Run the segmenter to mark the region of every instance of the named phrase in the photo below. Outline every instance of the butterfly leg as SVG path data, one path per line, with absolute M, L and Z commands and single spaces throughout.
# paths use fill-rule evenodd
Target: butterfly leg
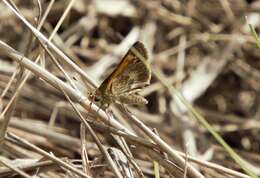
M 111 125 L 110 122 L 110 117 L 113 117 L 113 113 L 112 112 L 109 108 L 109 104 L 105 103 L 102 103 L 100 107 L 98 109 L 97 114 L 100 109 L 104 110 L 105 114 L 107 115 L 108 121 L 108 125 L 110 126 Z
M 141 89 L 133 89 L 129 91 L 129 94 L 132 94 L 137 93 L 141 91 Z
M 126 104 L 120 103 L 125 111 L 127 113 L 131 113 L 127 107 L 124 105 Z
M 110 122 L 110 118 L 114 116 L 113 115 L 112 109 L 111 111 L 108 107 L 106 110 L 105 108 L 105 112 L 108 118 L 108 126 L 112 126 L 112 124 Z
M 90 111 L 92 106 L 93 101 L 91 101 L 89 105 L 89 108 L 86 115 L 85 119 L 87 120 L 90 115 Z

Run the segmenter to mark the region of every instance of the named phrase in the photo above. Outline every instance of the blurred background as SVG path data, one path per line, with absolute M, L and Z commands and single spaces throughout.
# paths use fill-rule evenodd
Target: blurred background
M 199 159 L 205 161 L 210 161 L 237 171 L 243 171 L 199 122 L 190 116 L 186 108 L 181 105 L 175 100 L 172 92 L 163 83 L 173 86 L 183 95 L 240 156 L 247 160 L 251 168 L 260 175 L 260 108 L 259 104 L 260 94 L 260 49 L 256 46 L 254 38 L 251 34 L 248 23 L 252 24 L 258 33 L 260 26 L 260 1 L 254 0 L 143 0 L 75 0 L 65 19 L 52 41 L 99 85 L 111 72 L 134 42 L 141 41 L 147 49 L 151 68 L 162 74 L 163 78 L 152 76 L 151 84 L 140 92 L 150 102 L 145 106 L 139 107 L 131 106 L 127 107 L 132 113 L 148 126 L 156 129 L 162 139 L 175 148 Z M 50 138 L 46 133 L 50 131 L 70 136 L 79 142 L 80 123 L 63 94 L 58 91 L 39 78 L 31 75 L 21 91 L 9 125 L 8 130 L 26 139 L 36 145 L 61 157 L 67 157 L 71 159 L 80 159 L 80 146 L 65 145 Z M 30 31 L 7 7 L 4 3 L 0 2 L 0 39 L 20 52 L 30 59 L 35 59 L 40 51 L 38 41 L 34 40 Z M 50 11 L 40 30 L 48 38 L 71 1 L 58 0 L 54 1 L 40 0 L 23 1 L 13 0 L 19 11 L 33 26 L 37 27 L 51 3 Z M 0 53 L 0 90 L 2 94 L 11 77 L 18 68 L 17 63 Z M 154 177 L 152 162 L 148 159 L 146 154 L 141 152 L 135 152 L 134 157 L 146 177 Z M 65 77 L 52 62 L 47 54 L 42 54 L 39 64 L 56 76 L 65 81 Z M 80 77 L 69 65 L 61 64 L 79 86 L 80 90 L 87 96 L 89 90 L 86 83 Z M 0 154 L 9 159 L 26 158 L 28 153 L 24 155 L 15 154 L 19 146 L 9 143 Z M 94 160 L 101 155 L 91 138 L 87 134 L 87 152 L 90 160 Z M 227 177 L 214 170 L 195 165 L 206 177 Z M 97 133 L 105 145 L 115 146 L 113 139 L 103 133 L 102 129 L 97 129 Z M 3 109 L 9 101 L 15 84 L 12 84 L 9 92 L 1 96 L 1 105 Z M 69 175 L 66 171 L 58 171 L 52 170 L 41 174 L 47 177 Z M 125 120 L 123 124 L 139 133 L 138 129 L 129 122 Z M 160 169 L 162 177 L 170 176 L 165 169 Z M 106 172 L 104 177 L 114 177 Z M 19 148 L 25 150 L 29 153 L 29 148 Z

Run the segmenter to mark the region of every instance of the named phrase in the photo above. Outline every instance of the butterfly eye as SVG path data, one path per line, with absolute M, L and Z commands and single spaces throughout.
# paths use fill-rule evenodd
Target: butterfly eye
M 99 102 L 101 100 L 97 97 L 95 97 L 94 100 L 95 102 Z

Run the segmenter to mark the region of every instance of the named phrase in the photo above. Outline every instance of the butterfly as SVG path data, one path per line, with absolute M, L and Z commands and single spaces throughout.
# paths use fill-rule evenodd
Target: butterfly
M 150 84 L 151 76 L 151 70 L 148 61 L 148 53 L 142 42 L 136 41 L 128 51 L 114 70 L 102 83 L 95 91 L 90 94 L 90 99 L 96 103 L 101 108 L 105 109 L 112 103 L 126 104 L 137 105 L 143 105 L 149 102 L 142 96 L 138 94 L 141 89 Z

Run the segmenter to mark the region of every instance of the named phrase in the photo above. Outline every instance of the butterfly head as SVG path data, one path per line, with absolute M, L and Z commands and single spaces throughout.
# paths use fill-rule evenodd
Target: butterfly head
M 108 102 L 106 102 L 106 100 L 100 91 L 98 89 L 94 91 L 89 93 L 89 100 L 94 103 L 99 107 L 101 108 L 105 108 L 108 107 Z
M 88 96 L 91 102 L 97 103 L 100 102 L 102 97 L 101 96 L 99 91 L 97 90 L 93 91 L 88 94 Z

